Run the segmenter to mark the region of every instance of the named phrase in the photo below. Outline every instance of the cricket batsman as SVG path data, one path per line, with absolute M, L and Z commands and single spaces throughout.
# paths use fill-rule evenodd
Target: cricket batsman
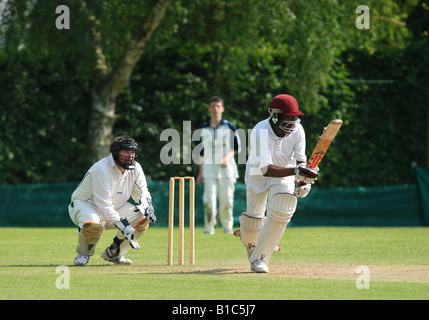
M 281 94 L 273 98 L 268 109 L 269 117 L 256 125 L 253 129 L 250 136 L 250 152 L 246 167 L 245 179 L 246 187 L 247 209 L 239 218 L 240 222 L 240 235 L 241 241 L 246 248 L 252 272 L 265 273 L 269 271 L 268 264 L 272 253 L 282 237 L 285 230 L 295 211 L 297 204 L 297 198 L 303 198 L 309 193 L 311 186 L 318 177 L 318 168 L 310 169 L 305 166 L 307 159 L 305 153 L 305 133 L 298 117 L 304 114 L 299 111 L 298 102 L 293 96 Z
M 111 154 L 95 163 L 87 172 L 71 197 L 71 203 L 68 208 L 71 219 L 78 228 L 78 245 L 76 250 L 78 254 L 73 264 L 77 266 L 86 266 L 95 249 L 104 229 L 119 229 L 111 245 L 105 249 L 101 256 L 104 259 L 115 264 L 129 265 L 133 261 L 124 257 L 130 248 L 139 249 L 138 239 L 147 231 L 150 222 L 157 223 L 151 196 L 148 190 L 145 175 L 140 164 L 134 160 L 138 157 L 138 146 L 134 139 L 127 136 L 117 136 L 110 145 Z M 134 205 L 129 202 L 130 196 L 138 205 Z

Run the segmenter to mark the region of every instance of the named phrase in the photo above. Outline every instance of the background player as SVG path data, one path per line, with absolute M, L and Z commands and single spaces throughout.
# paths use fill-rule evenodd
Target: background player
M 224 233 L 232 233 L 233 225 L 233 203 L 235 184 L 238 177 L 237 165 L 234 156 L 240 149 L 240 141 L 233 124 L 222 117 L 224 110 L 224 102 L 220 97 L 214 96 L 209 99 L 209 107 L 210 119 L 200 126 L 200 142 L 204 146 L 201 150 L 201 163 L 199 169 L 199 173 L 196 180 L 200 187 L 204 179 L 204 191 L 203 198 L 205 218 L 204 221 L 204 233 L 209 234 L 215 234 L 217 210 L 217 200 L 219 200 L 219 214 Z

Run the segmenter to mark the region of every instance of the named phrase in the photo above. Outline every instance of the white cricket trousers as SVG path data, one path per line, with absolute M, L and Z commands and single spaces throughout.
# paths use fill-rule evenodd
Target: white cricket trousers
M 116 228 L 113 222 L 105 219 L 105 217 L 99 212 L 95 206 L 84 201 L 78 200 L 73 200 L 73 206 L 69 204 L 69 214 L 71 219 L 75 225 L 81 228 L 85 223 L 90 222 L 99 223 L 105 220 L 106 224 L 105 229 L 114 229 Z M 140 211 L 134 212 L 135 206 L 128 202 L 121 206 L 117 211 L 121 217 L 126 217 L 131 226 L 135 227 L 137 224 L 144 216 Z
M 261 228 L 257 233 L 253 232 L 251 235 L 256 238 L 251 239 L 251 243 L 257 244 L 248 259 L 252 263 L 259 259 L 264 260 L 267 264 L 275 247 L 282 237 L 287 226 L 296 208 L 296 198 L 293 194 L 294 190 L 294 183 L 289 183 L 272 185 L 266 190 L 260 193 L 254 193 L 252 189 L 247 187 L 247 211 L 244 215 L 256 218 L 263 223 Z M 267 210 L 265 223 L 264 221 L 265 211 Z
M 215 231 L 217 212 L 217 199 L 219 202 L 219 213 L 220 219 L 224 232 L 231 233 L 233 226 L 233 203 L 236 178 L 204 178 L 204 192 L 203 199 L 205 216 L 204 223 L 204 232 L 212 235 Z
M 260 193 L 256 193 L 250 188 L 246 186 L 246 198 L 247 210 L 246 215 L 256 218 L 264 218 L 267 204 L 267 201 L 270 193 L 274 194 L 278 192 L 285 192 L 293 195 L 295 187 L 294 184 L 294 180 L 291 180 L 291 182 L 286 184 L 276 185 L 272 185 L 266 190 Z

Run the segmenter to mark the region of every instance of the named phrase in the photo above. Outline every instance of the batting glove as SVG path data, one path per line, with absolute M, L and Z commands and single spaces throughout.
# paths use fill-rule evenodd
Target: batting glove
M 298 198 L 304 198 L 307 196 L 311 189 L 311 184 L 306 184 L 302 185 L 299 181 L 295 180 L 295 196 Z
M 313 184 L 318 178 L 318 174 L 317 170 L 308 168 L 304 165 L 300 165 L 295 168 L 295 179 L 306 184 Z

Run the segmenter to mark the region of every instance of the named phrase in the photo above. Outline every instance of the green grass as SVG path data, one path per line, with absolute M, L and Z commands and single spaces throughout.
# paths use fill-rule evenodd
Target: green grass
M 106 230 L 86 268 L 72 266 L 76 254 L 77 234 L 75 229 L 62 228 L 1 228 L 0 267 L 1 299 L 123 299 L 224 300 L 241 299 L 245 300 L 310 299 L 429 299 L 429 228 L 308 228 L 292 227 L 288 228 L 280 244 L 282 251 L 273 253 L 268 274 L 255 274 L 250 272 L 245 251 L 238 238 L 218 232 L 215 236 L 202 235 L 202 229 L 196 229 L 196 263 L 193 267 L 187 264 L 188 255 L 185 256 L 185 266 L 167 266 L 167 228 L 152 227 L 140 240 L 141 250 L 131 250 L 126 256 L 134 261 L 132 266 L 116 266 L 101 259 L 100 255 L 113 238 L 115 230 Z M 358 265 L 368 266 L 370 273 L 370 289 L 356 289 L 356 279 L 360 276 L 354 272 Z M 56 286 L 57 278 L 63 274 L 56 274 L 56 268 L 61 265 L 68 265 L 70 273 L 70 289 L 59 290 Z M 177 261 L 177 240 L 175 246 L 175 264 Z

